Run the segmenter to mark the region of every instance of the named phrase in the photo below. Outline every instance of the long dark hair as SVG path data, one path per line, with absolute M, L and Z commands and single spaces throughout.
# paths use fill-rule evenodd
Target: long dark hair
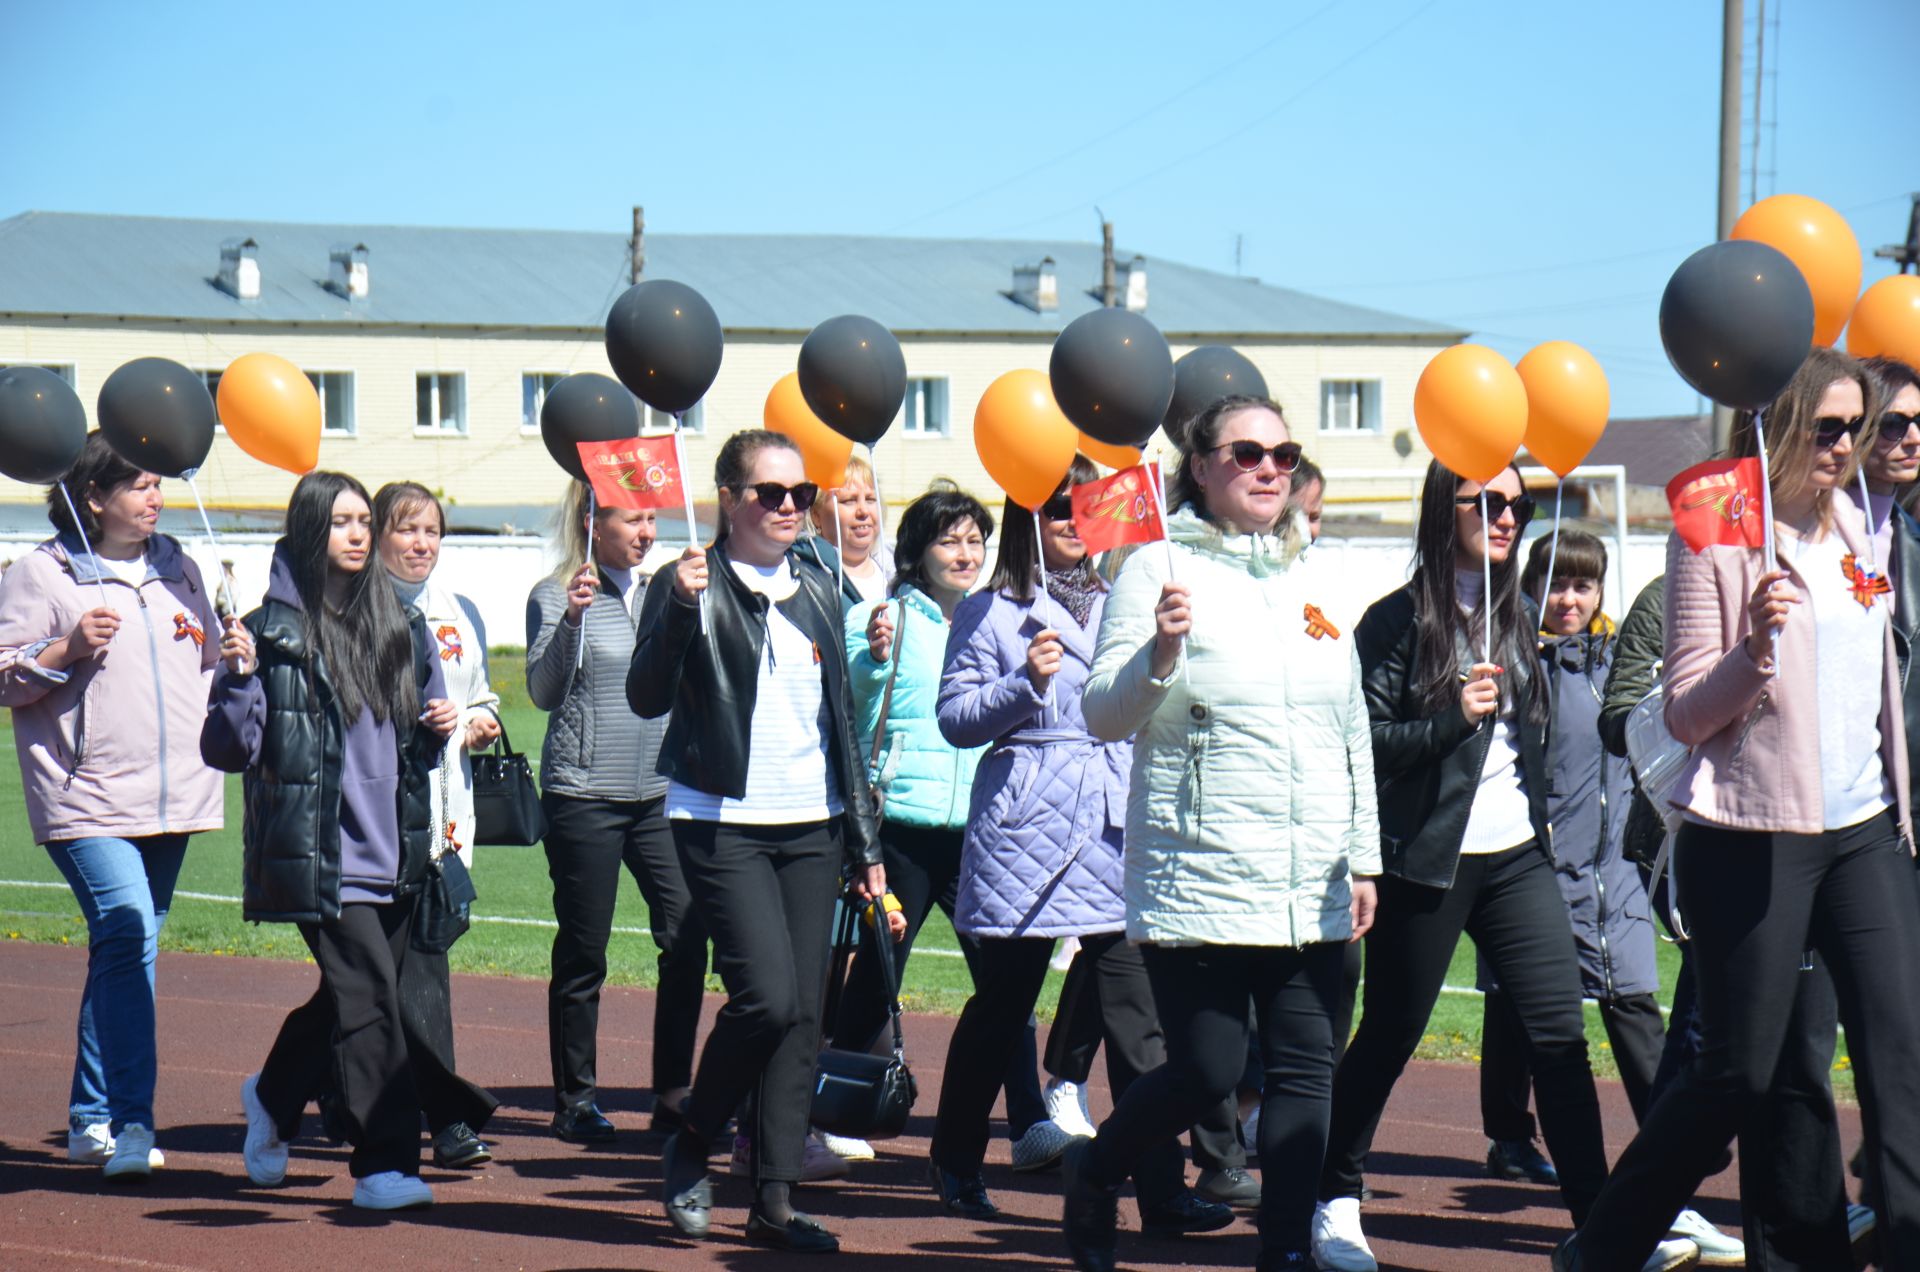
M 1488 604 L 1493 618 L 1493 662 L 1509 670 L 1501 679 L 1503 707 L 1511 705 L 1510 689 L 1517 669 L 1529 666 L 1535 656 L 1533 631 L 1521 598 L 1518 541 L 1505 560 L 1492 565 L 1492 589 L 1469 614 L 1462 612 L 1455 570 L 1459 543 L 1456 498 L 1463 479 L 1434 460 L 1430 465 L 1422 488 L 1412 584 L 1415 609 L 1415 698 L 1429 716 L 1457 705 L 1460 693 L 1458 643 L 1463 637 L 1479 662 Z M 1545 701 L 1537 691 L 1539 676 L 1527 680 L 1535 689 L 1525 707 L 1526 715 L 1537 721 L 1546 719 Z
M 1010 498 L 1005 501 L 1002 525 L 1002 540 L 994 571 L 987 585 L 987 590 L 1024 602 L 1035 600 L 1035 589 L 1039 581 L 1038 541 L 1034 512 L 1016 503 Z M 1097 480 L 1099 470 L 1090 459 L 1076 454 L 1065 480 L 1056 490 L 1055 496 L 1071 491 L 1072 486 Z M 1080 570 L 1098 579 L 1090 553 L 1081 563 Z
M 1190 508 L 1193 512 L 1209 522 L 1218 522 L 1208 509 L 1204 491 L 1192 473 L 1194 457 L 1208 455 L 1217 447 L 1224 420 L 1236 412 L 1250 409 L 1269 410 L 1286 424 L 1283 408 L 1269 398 L 1250 395 L 1233 395 L 1216 400 L 1191 419 L 1181 430 L 1181 441 L 1172 470 L 1167 476 L 1167 498 L 1170 509 Z M 1301 483 L 1296 475 L 1290 489 L 1297 489 Z
M 895 551 L 895 571 L 889 587 L 890 594 L 897 594 L 904 585 L 910 584 L 923 592 L 929 589 L 924 567 L 926 551 L 949 530 L 963 520 L 971 520 L 980 531 L 983 541 L 990 540 L 994 530 L 994 520 L 982 503 L 950 480 L 942 478 L 935 481 L 928 490 L 907 507 L 901 519 Z
M 323 661 L 343 723 L 351 725 L 364 709 L 372 711 L 376 720 L 409 727 L 419 709 L 410 623 L 387 574 L 379 567 L 370 533 L 368 564 L 349 581 L 344 603 L 337 611 L 326 604 L 328 549 L 335 503 L 340 493 L 351 492 L 373 507 L 367 491 L 358 480 L 344 473 L 317 470 L 301 478 L 290 497 L 281 544 L 306 616 L 310 651 L 307 671 L 312 675 L 314 654 Z

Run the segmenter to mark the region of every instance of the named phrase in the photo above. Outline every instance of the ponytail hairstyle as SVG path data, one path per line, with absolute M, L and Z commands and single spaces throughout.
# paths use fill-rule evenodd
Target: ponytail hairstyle
M 1412 582 L 1415 612 L 1414 698 L 1428 717 L 1458 705 L 1460 692 L 1460 641 L 1473 651 L 1470 662 L 1481 662 L 1487 607 L 1492 606 L 1493 662 L 1511 670 L 1501 680 L 1503 708 L 1511 704 L 1512 669 L 1529 666 L 1536 655 L 1534 629 L 1521 595 L 1518 538 L 1505 560 L 1492 565 L 1491 590 L 1469 614 L 1460 608 L 1456 567 L 1459 544 L 1456 498 L 1463 480 L 1435 460 L 1429 465 L 1421 496 Z M 1539 689 L 1541 677 L 1532 676 L 1529 702 L 1518 704 L 1528 719 L 1538 722 L 1546 719 L 1546 703 Z
M 1034 512 L 1008 498 L 1003 506 L 1002 539 L 993 574 L 987 583 L 987 590 L 1023 602 L 1035 600 L 1036 588 L 1045 585 L 1040 573 L 1038 540 Z M 1099 474 L 1094 462 L 1076 453 L 1065 481 L 1055 490 L 1055 497 L 1069 492 L 1073 486 L 1098 480 Z M 1098 581 L 1092 554 L 1088 554 L 1079 567 Z
M 378 721 L 409 729 L 419 709 L 411 625 L 387 574 L 380 567 L 370 540 L 368 565 L 351 578 L 343 605 L 335 611 L 326 602 L 329 543 L 336 499 L 342 492 L 357 495 L 372 511 L 373 501 L 362 484 L 350 475 L 322 470 L 302 476 L 289 501 L 280 547 L 285 553 L 305 615 L 309 638 L 306 671 L 311 679 L 317 664 L 323 662 L 343 724 L 351 726 L 365 709 Z
M 747 429 L 732 434 L 722 446 L 715 460 L 714 478 L 716 490 L 732 490 L 737 497 L 745 489 L 756 455 L 764 449 L 784 449 L 800 454 L 798 446 L 785 435 L 765 429 Z M 729 518 L 723 505 L 717 505 L 717 538 L 724 539 L 730 532 Z

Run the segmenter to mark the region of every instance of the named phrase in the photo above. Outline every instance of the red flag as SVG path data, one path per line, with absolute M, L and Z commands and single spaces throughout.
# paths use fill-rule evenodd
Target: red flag
M 1166 537 L 1157 494 L 1156 465 L 1139 464 L 1101 480 L 1072 487 L 1071 500 L 1075 529 L 1091 555 L 1101 553 L 1123 544 L 1151 542 Z
M 1762 469 L 1757 457 L 1737 460 L 1713 460 L 1692 467 L 1675 476 L 1666 488 L 1675 530 L 1696 554 L 1712 544 L 1764 548 L 1765 534 Z
M 682 478 L 675 456 L 674 437 L 670 435 L 577 443 L 578 452 L 599 505 L 640 510 L 676 506 L 681 502 Z

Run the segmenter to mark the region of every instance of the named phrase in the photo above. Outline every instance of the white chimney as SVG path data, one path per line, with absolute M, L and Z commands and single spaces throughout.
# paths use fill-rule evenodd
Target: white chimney
M 260 293 L 260 270 L 257 258 L 257 243 L 251 238 L 226 240 L 221 246 L 220 267 L 216 282 L 221 289 L 241 300 L 258 300 Z
M 336 244 L 330 249 L 327 289 L 353 302 L 366 300 L 370 293 L 369 250 L 364 243 L 356 244 Z
M 1014 266 L 1011 297 L 1018 303 L 1036 312 L 1052 312 L 1058 309 L 1058 293 L 1054 259 L 1047 255 L 1038 264 Z
M 1131 312 L 1142 312 L 1147 308 L 1148 298 L 1146 263 L 1143 257 L 1135 255 L 1130 261 L 1118 267 L 1118 287 L 1124 307 Z

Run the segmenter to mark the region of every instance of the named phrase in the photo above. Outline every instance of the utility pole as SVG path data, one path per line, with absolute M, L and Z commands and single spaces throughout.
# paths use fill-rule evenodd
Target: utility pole
M 638 284 L 644 271 L 645 258 L 644 241 L 644 208 L 635 204 L 632 209 L 632 231 L 628 246 L 629 252 L 629 284 Z
M 1751 157 L 1751 166 L 1747 200 L 1749 205 L 1758 201 L 1758 191 L 1762 127 L 1762 101 L 1765 71 L 1766 0 L 1757 0 L 1756 19 L 1756 49 L 1754 101 L 1754 124 Z
M 1742 104 L 1742 46 L 1744 35 L 1744 0 L 1723 0 L 1723 30 L 1720 114 L 1717 240 L 1725 240 L 1738 216 Z M 1730 408 L 1715 404 L 1712 422 L 1712 443 L 1715 453 L 1725 453 L 1730 443 L 1733 414 Z
M 1102 220 L 1102 261 L 1101 294 L 1103 307 L 1110 308 L 1116 306 L 1116 274 L 1114 240 L 1114 227 L 1112 221 Z
M 1895 260 L 1900 274 L 1905 274 L 1911 270 L 1920 271 L 1920 193 L 1915 193 L 1911 196 L 1912 206 L 1904 244 L 1886 245 L 1875 250 L 1874 254 L 1876 258 Z

